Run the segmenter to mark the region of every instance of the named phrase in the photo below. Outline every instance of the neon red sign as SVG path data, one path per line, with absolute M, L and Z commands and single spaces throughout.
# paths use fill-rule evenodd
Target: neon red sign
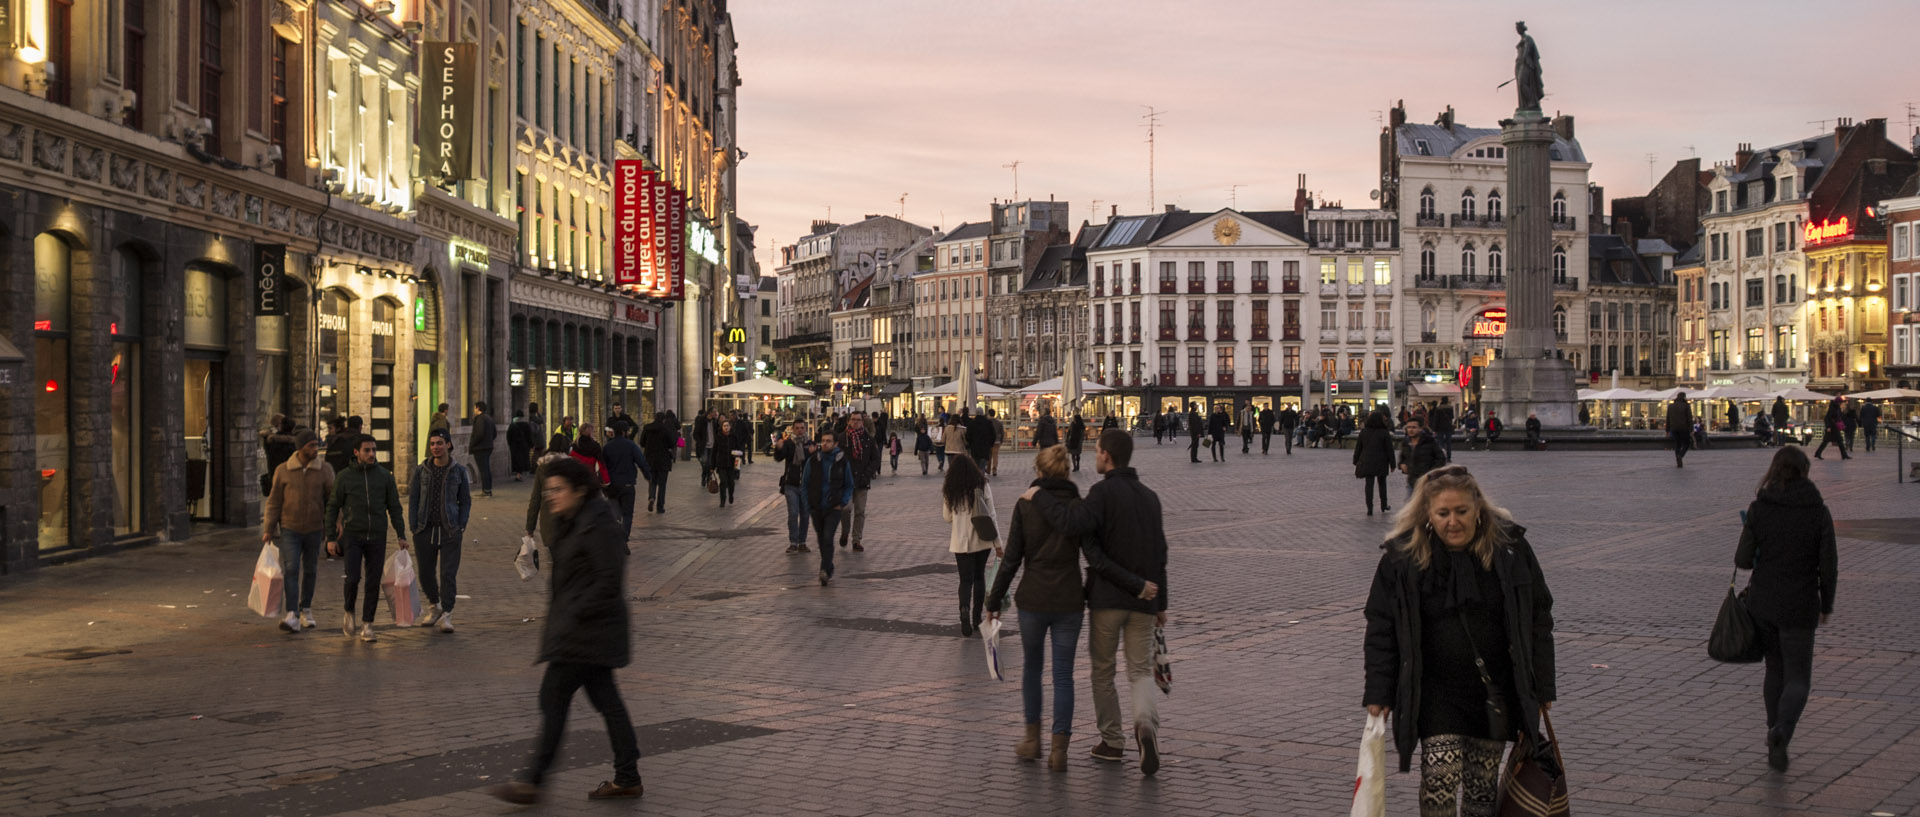
M 1472 320 L 1468 325 L 1466 333 L 1468 337 L 1485 338 L 1497 338 L 1504 337 L 1507 327 L 1507 310 L 1503 307 L 1495 307 L 1486 310 Z
M 1803 228 L 1803 244 L 1814 245 L 1850 238 L 1852 234 L 1850 223 L 1846 217 L 1842 217 L 1838 221 L 1824 220 L 1817 224 L 1809 222 Z

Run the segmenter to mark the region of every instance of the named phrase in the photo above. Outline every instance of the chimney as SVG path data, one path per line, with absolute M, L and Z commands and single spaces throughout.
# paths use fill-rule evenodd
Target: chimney
M 1292 208 L 1297 215 L 1303 216 L 1312 205 L 1305 186 L 1306 174 L 1297 174 L 1296 194 Z
M 1588 228 L 1590 233 L 1602 233 L 1606 223 L 1604 189 L 1601 185 L 1589 183 L 1589 211 Z
M 1751 143 L 1739 143 L 1734 154 L 1734 167 L 1736 170 L 1743 169 L 1754 155 Z
M 1552 122 L 1552 127 L 1559 137 L 1571 142 L 1575 140 L 1575 121 L 1573 115 L 1556 115 Z
M 1834 130 L 1835 136 L 1835 143 L 1836 149 L 1845 143 L 1849 135 L 1853 128 L 1853 120 L 1849 117 L 1842 117 L 1837 119 Z
M 1167 215 L 1176 212 L 1176 208 L 1174 204 L 1170 203 L 1164 205 L 1164 211 Z
M 1444 128 L 1449 131 L 1453 131 L 1455 116 L 1453 107 L 1450 104 L 1438 117 L 1435 124 Z
M 1637 244 L 1632 220 L 1624 217 L 1616 216 L 1614 220 L 1614 233 L 1622 238 L 1630 250 L 1637 250 Z
M 1389 113 L 1389 120 L 1388 125 L 1390 130 L 1395 130 L 1406 123 L 1404 100 L 1396 100 L 1395 105 Z
M 1117 218 L 1117 211 L 1118 205 L 1116 204 L 1111 205 L 1110 218 Z

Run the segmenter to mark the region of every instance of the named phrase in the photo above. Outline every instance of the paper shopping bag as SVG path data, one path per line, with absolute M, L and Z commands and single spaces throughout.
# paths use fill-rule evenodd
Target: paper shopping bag
M 258 615 L 270 618 L 278 618 L 284 614 L 284 581 L 278 548 L 272 544 L 265 544 L 258 557 L 248 597 L 248 608 Z

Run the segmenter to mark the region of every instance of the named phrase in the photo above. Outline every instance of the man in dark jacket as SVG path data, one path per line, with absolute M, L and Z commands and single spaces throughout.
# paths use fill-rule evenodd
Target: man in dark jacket
M 496 422 L 490 415 L 486 401 L 476 401 L 473 405 L 475 413 L 472 419 L 469 441 L 469 451 L 473 458 L 478 482 L 485 497 L 492 497 L 492 484 L 491 461 L 498 433 Z
M 786 553 L 807 552 L 806 537 L 808 526 L 807 504 L 802 491 L 802 474 L 808 457 L 812 456 L 814 445 L 809 434 L 807 423 L 797 420 L 792 423 L 790 430 L 774 448 L 772 458 L 785 464 L 778 484 L 786 501 L 789 544 Z
M 1870 452 L 1876 450 L 1876 440 L 1881 414 L 1881 410 L 1875 402 L 1868 400 L 1863 402 L 1858 411 L 1858 416 L 1860 432 L 1864 438 L 1864 450 Z
M 1073 470 L 1077 472 L 1080 468 L 1081 454 L 1087 431 L 1083 417 L 1076 411 L 1068 427 L 1065 443 L 1073 462 Z
M 867 516 L 866 511 L 868 492 L 874 479 L 880 471 L 882 459 L 880 445 L 866 428 L 867 416 L 864 411 L 856 411 L 848 418 L 845 451 L 854 473 L 854 492 L 850 502 L 845 505 L 846 526 L 841 532 L 841 547 L 847 547 L 850 539 L 853 552 L 864 552 L 862 541 Z
M 1845 432 L 1848 427 L 1845 417 L 1845 398 L 1836 396 L 1830 401 L 1823 420 L 1823 433 L 1822 440 L 1814 455 L 1815 459 L 1823 459 L 1822 454 L 1831 443 L 1840 451 L 1843 460 L 1851 458 L 1848 452 L 1848 447 L 1844 441 Z
M 1225 451 L 1225 445 L 1227 430 L 1230 422 L 1227 413 L 1220 406 L 1216 406 L 1208 417 L 1207 426 L 1207 434 L 1213 442 L 1210 449 L 1214 462 L 1224 462 L 1226 458 Z
M 345 611 L 342 622 L 343 633 L 351 638 L 356 632 L 353 610 L 363 572 L 367 582 L 358 634 L 363 642 L 377 641 L 371 627 L 377 607 L 386 554 L 385 523 L 389 521 L 402 551 L 408 549 L 406 522 L 394 478 L 377 460 L 377 447 L 374 437 L 361 435 L 352 449 L 356 459 L 344 474 L 337 475 L 326 510 L 325 529 L 335 537 L 327 545 L 328 553 L 345 556 Z
M 1034 442 L 1036 449 L 1043 450 L 1059 443 L 1059 438 L 1056 419 L 1051 415 L 1050 410 L 1042 409 L 1042 413 L 1036 424 Z
M 1258 421 L 1258 410 L 1250 404 L 1242 408 L 1238 414 L 1239 433 L 1242 438 L 1242 455 L 1250 454 L 1253 434 Z
M 470 513 L 471 482 L 464 468 L 452 460 L 452 440 L 446 429 L 430 432 L 428 441 L 431 457 L 411 469 L 409 481 L 409 510 L 418 560 L 417 571 L 422 593 L 428 604 L 419 626 L 437 626 L 442 633 L 454 633 L 451 614 L 457 599 L 457 576 L 461 561 L 463 535 Z
M 1407 477 L 1408 496 L 1411 496 L 1420 478 L 1430 471 L 1447 463 L 1447 457 L 1432 436 L 1426 433 L 1423 424 L 1419 419 L 1409 418 L 1404 427 L 1406 438 L 1401 452 L 1399 468 Z
M 328 433 L 326 437 L 324 459 L 337 475 L 345 473 L 354 460 L 354 447 L 359 435 L 358 430 L 348 431 L 348 421 L 344 418 L 336 416 L 328 420 Z
M 526 420 L 523 412 L 515 411 L 505 433 L 510 455 L 510 466 L 513 481 L 517 482 L 522 481 L 522 474 L 532 471 L 534 444 L 532 425 Z
M 1785 432 L 1790 420 L 1789 408 L 1783 397 L 1777 397 L 1771 408 L 1772 425 L 1776 432 Z
M 637 798 L 644 792 L 637 764 L 640 755 L 636 734 L 614 679 L 613 670 L 630 664 L 630 616 L 624 591 L 627 552 L 616 513 L 597 489 L 597 476 L 577 460 L 561 459 L 550 463 L 541 470 L 541 488 L 554 530 L 548 545 L 552 565 L 548 614 L 544 619 L 538 661 L 548 663 L 539 694 L 542 728 L 533 760 L 523 779 L 491 789 L 490 794 L 512 803 L 527 804 L 539 801 L 544 778 L 557 756 L 574 693 L 584 687 L 590 702 L 603 718 L 613 747 L 615 776 L 588 794 L 590 799 Z
M 1542 425 L 1535 412 L 1529 412 L 1525 425 L 1525 431 L 1528 450 L 1541 450 L 1544 446 L 1544 441 L 1542 435 Z
M 641 447 L 651 466 L 647 511 L 665 514 L 666 484 L 677 452 L 678 436 L 678 424 L 671 412 L 659 412 L 643 431 L 640 442 Z
M 968 422 L 967 440 L 969 453 L 984 472 L 989 471 L 991 454 L 997 448 L 999 441 L 996 435 L 994 423 L 989 410 L 984 410 L 973 415 Z
M 1677 468 L 1684 468 L 1684 457 L 1691 447 L 1693 428 L 1693 417 L 1685 391 L 1675 395 L 1666 412 L 1665 426 L 1673 448 Z
M 802 472 L 802 493 L 815 529 L 820 555 L 818 579 L 822 587 L 828 584 L 834 572 L 834 529 L 839 524 L 845 508 L 852 503 L 855 490 L 855 473 L 850 461 L 837 447 L 835 435 L 830 430 L 821 432 L 817 446 L 807 460 Z
M 633 434 L 622 434 L 626 430 L 633 430 L 637 432 L 638 424 L 625 412 L 623 403 L 615 403 L 604 427 L 611 430 L 610 439 L 625 437 L 632 439 Z
M 1277 424 L 1282 434 L 1285 445 L 1285 454 L 1290 455 L 1294 445 L 1295 430 L 1300 424 L 1300 414 L 1293 404 L 1285 404 L 1276 417 Z
M 1089 561 L 1086 584 L 1091 627 L 1089 650 L 1092 692 L 1102 741 L 1092 749 L 1093 758 L 1113 762 L 1123 760 L 1124 741 L 1119 701 L 1114 684 L 1117 648 L 1124 641 L 1134 711 L 1135 737 L 1140 749 L 1142 774 L 1154 775 L 1159 765 L 1153 658 L 1155 627 L 1164 626 L 1167 618 L 1166 570 L 1168 554 L 1161 505 L 1156 493 L 1143 485 L 1130 463 L 1134 440 L 1123 430 L 1104 430 L 1096 444 L 1096 470 L 1106 477 L 1089 489 L 1085 500 L 1075 506 L 1035 487 L 1022 496 L 1035 504 L 1055 530 L 1068 537 L 1092 535 L 1096 543 L 1082 548 Z
M 1270 405 L 1261 409 L 1258 416 L 1258 423 L 1263 455 L 1270 453 L 1270 442 L 1275 429 L 1276 415 Z
M 601 459 L 609 474 L 608 495 L 619 512 L 623 525 L 623 532 L 630 538 L 638 483 L 643 478 L 650 482 L 653 478 L 648 459 L 643 450 L 632 438 L 636 426 L 630 421 L 620 427 L 611 429 L 614 433 L 602 447 Z
M 1449 397 L 1443 396 L 1439 405 L 1431 411 L 1428 418 L 1435 441 L 1450 459 L 1452 453 L 1451 446 L 1455 425 L 1455 412 Z

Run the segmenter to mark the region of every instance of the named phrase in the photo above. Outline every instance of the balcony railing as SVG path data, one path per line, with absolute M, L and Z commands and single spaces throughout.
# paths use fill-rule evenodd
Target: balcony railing
M 1269 385 L 1269 373 L 1265 372 L 1254 372 L 1251 376 L 1252 381 L 1250 385 L 1259 386 L 1265 386 Z
M 1177 281 L 1169 279 L 1161 279 L 1159 283 L 1159 292 L 1163 294 L 1173 294 L 1177 292 Z
M 1270 340 L 1270 327 L 1257 325 L 1252 328 L 1251 332 L 1250 339 L 1256 341 L 1263 341 Z
M 1175 326 L 1167 325 L 1159 327 L 1158 340 L 1176 340 L 1176 334 L 1177 330 Z
M 1450 277 L 1434 276 L 1432 277 L 1418 277 L 1414 279 L 1414 285 L 1416 289 L 1445 289 L 1450 288 Z
M 1236 372 L 1233 370 L 1228 370 L 1217 373 L 1216 380 L 1216 385 L 1221 386 L 1230 386 L 1235 385 Z
M 1558 219 L 1551 219 L 1551 229 L 1557 231 L 1572 231 L 1576 229 L 1576 218 L 1572 216 Z
M 1391 330 L 1385 329 L 1375 329 L 1373 332 L 1373 343 L 1380 344 L 1391 343 L 1393 339 Z
M 1216 341 L 1230 341 L 1235 340 L 1234 333 L 1234 327 L 1231 325 L 1225 325 L 1217 328 L 1216 333 Z
M 1751 357 L 1743 360 L 1743 368 L 1749 370 L 1760 370 L 1766 368 L 1766 362 L 1764 357 Z
M 1301 340 L 1301 330 L 1298 324 L 1283 327 L 1281 339 L 1291 341 L 1297 341 Z
M 1187 341 L 1205 341 L 1206 339 L 1204 326 L 1189 326 Z
M 1338 342 L 1338 329 L 1322 328 L 1319 333 L 1319 341 L 1323 343 L 1331 343 Z
M 1300 293 L 1300 282 L 1296 277 L 1294 279 L 1287 279 L 1283 280 L 1282 289 L 1283 293 Z
M 1415 216 L 1415 225 L 1418 227 L 1445 227 L 1445 216 L 1436 213 L 1434 214 L 1420 214 Z
M 1452 226 L 1456 228 L 1478 228 L 1484 226 L 1482 220 L 1478 217 L 1474 215 L 1464 214 L 1454 214 L 1451 218 Z
M 1394 292 L 1394 288 L 1391 284 L 1373 283 L 1372 288 L 1373 293 L 1376 297 L 1383 296 L 1389 296 Z
M 1188 294 L 1205 294 L 1205 284 L 1204 280 L 1196 280 L 1190 279 L 1188 282 Z
M 1235 292 L 1233 279 L 1219 279 L 1216 284 L 1216 293 L 1227 294 Z
M 1190 373 L 1188 376 L 1188 386 L 1202 386 L 1206 385 L 1205 380 L 1205 375 L 1202 373 Z
M 1171 386 L 1175 385 L 1176 374 L 1169 372 L 1160 372 L 1157 379 L 1158 385 L 1165 386 Z
M 1095 328 L 1093 335 L 1093 343 L 1096 345 L 1101 345 L 1105 343 L 1105 330 L 1102 328 Z
M 1283 385 L 1296 386 L 1300 384 L 1300 376 L 1298 372 L 1288 372 L 1283 375 Z
M 1139 326 L 1135 326 L 1130 329 L 1130 342 L 1135 343 L 1139 343 L 1141 340 L 1141 332 Z
M 1422 332 L 1420 335 L 1420 342 L 1426 344 L 1437 343 L 1437 333 L 1433 332 Z
M 1579 279 L 1575 276 L 1569 276 L 1562 280 L 1557 280 L 1552 283 L 1555 290 L 1568 291 L 1579 291 Z
M 1324 282 L 1320 284 L 1320 295 L 1327 297 L 1333 297 L 1338 295 L 1339 291 L 1339 284 Z
M 1265 278 L 1255 278 L 1250 283 L 1250 292 L 1255 293 L 1265 293 L 1269 292 L 1269 279 Z
M 1367 289 L 1365 284 L 1356 284 L 1348 283 L 1345 288 L 1345 294 L 1349 297 L 1363 297 L 1366 293 Z
M 1349 328 L 1346 333 L 1346 342 L 1356 344 L 1366 342 L 1366 330 L 1362 329 L 1355 329 Z

